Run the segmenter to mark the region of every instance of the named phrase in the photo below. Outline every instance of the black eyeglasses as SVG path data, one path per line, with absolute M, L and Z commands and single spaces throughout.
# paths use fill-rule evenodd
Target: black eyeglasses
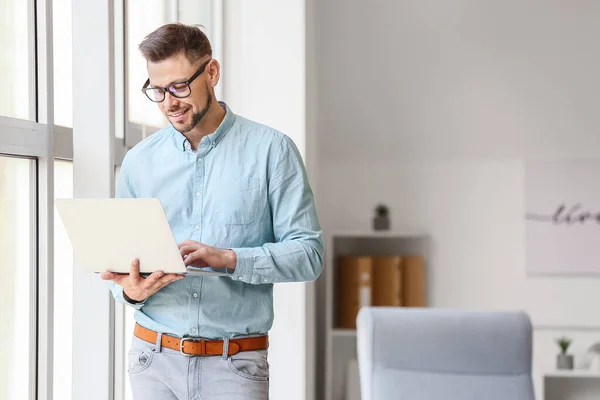
M 190 84 L 199 76 L 203 73 L 206 67 L 211 60 L 207 60 L 187 81 L 173 83 L 167 87 L 148 87 L 150 80 L 148 79 L 145 83 L 142 89 L 141 89 L 150 100 L 158 103 L 164 101 L 167 91 L 173 96 L 177 98 L 183 98 L 188 97 L 191 93 L 191 89 Z

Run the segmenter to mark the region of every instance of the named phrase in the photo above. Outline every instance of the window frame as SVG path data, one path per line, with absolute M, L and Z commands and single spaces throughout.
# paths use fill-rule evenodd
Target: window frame
M 53 49 L 52 0 L 27 0 L 28 46 L 28 75 L 29 111 L 27 120 L 0 115 L 0 154 L 12 158 L 25 158 L 33 160 L 30 185 L 32 219 L 30 249 L 31 269 L 29 323 L 31 336 L 27 339 L 30 371 L 28 379 L 29 400 L 52 400 L 53 382 L 54 339 L 53 335 L 54 303 L 53 299 L 54 273 L 54 158 L 72 160 L 73 148 L 73 132 L 71 128 L 54 127 L 53 88 Z
M 54 133 L 53 129 L 54 119 L 53 99 L 54 95 L 53 74 L 53 50 L 52 0 L 36 1 L 33 8 L 30 1 L 30 10 L 35 11 L 34 25 L 29 28 L 34 29 L 35 35 L 31 35 L 36 44 L 34 48 L 37 65 L 33 63 L 37 72 L 29 75 L 31 80 L 37 78 L 37 87 L 34 82 L 35 100 L 30 98 L 30 104 L 34 104 L 38 123 L 43 125 L 46 139 L 44 153 L 37 158 L 37 190 L 38 198 L 37 221 L 37 293 L 36 313 L 37 317 L 37 370 L 36 378 L 32 384 L 36 384 L 37 400 L 53 400 L 53 380 L 54 334 L 53 329 L 54 311 L 53 290 L 54 268 L 54 212 L 53 208 L 54 196 Z M 30 396 L 35 399 L 35 393 Z

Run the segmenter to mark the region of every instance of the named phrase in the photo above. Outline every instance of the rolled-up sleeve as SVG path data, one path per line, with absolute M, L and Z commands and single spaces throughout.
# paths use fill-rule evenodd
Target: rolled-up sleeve
M 291 139 L 283 135 L 269 169 L 268 197 L 272 214 L 272 220 L 275 242 L 265 244 L 259 247 L 233 248 L 237 258 L 236 268 L 231 275 L 232 279 L 254 284 L 312 281 L 318 278 L 323 268 L 323 249 L 322 232 L 314 202 L 314 197 L 300 153 Z

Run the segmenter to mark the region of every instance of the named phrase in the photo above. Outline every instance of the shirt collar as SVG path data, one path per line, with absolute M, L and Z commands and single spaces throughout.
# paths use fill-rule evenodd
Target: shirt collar
M 219 101 L 219 105 L 225 109 L 226 113 L 224 118 L 216 130 L 205 137 L 207 141 L 215 147 L 217 146 L 234 124 L 235 120 L 235 115 L 226 103 Z M 191 148 L 188 139 L 171 125 L 171 128 L 174 134 L 175 143 L 178 148 L 183 151 L 190 150 Z

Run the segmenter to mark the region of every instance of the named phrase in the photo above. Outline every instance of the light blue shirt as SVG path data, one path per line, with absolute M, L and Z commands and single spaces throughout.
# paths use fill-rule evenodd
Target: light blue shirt
M 128 151 L 122 163 L 116 193 L 119 198 L 158 198 L 162 203 L 177 243 L 189 239 L 219 248 L 233 249 L 237 256 L 237 265 L 231 276 L 215 277 L 186 277 L 165 287 L 142 303 L 135 304 L 135 320 L 141 325 L 152 330 L 184 337 L 222 338 L 267 333 L 273 324 L 273 283 L 312 281 L 318 277 L 323 267 L 323 243 L 312 192 L 301 157 L 293 141 L 282 133 L 234 114 L 225 104 L 220 103 L 226 110 L 226 116 L 216 131 L 202 139 L 197 151 L 192 151 L 185 137 L 170 126 L 150 136 Z M 108 282 L 116 301 L 130 305 L 123 297 L 123 287 Z

